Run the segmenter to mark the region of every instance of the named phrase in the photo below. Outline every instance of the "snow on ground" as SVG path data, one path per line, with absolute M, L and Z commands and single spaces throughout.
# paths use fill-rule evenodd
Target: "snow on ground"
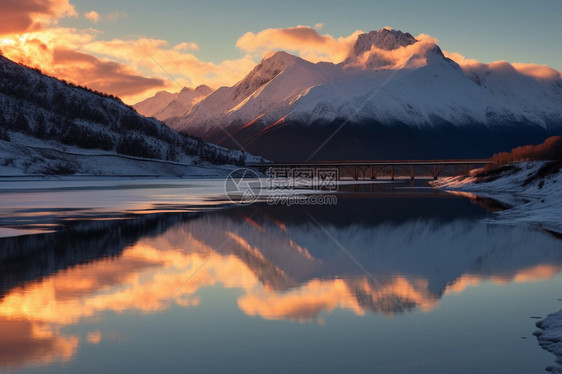
M 455 193 L 474 193 L 480 196 L 492 198 L 512 207 L 497 213 L 495 222 L 506 224 L 521 224 L 549 231 L 558 237 L 562 231 L 562 170 L 551 169 L 552 173 L 545 173 L 545 168 L 554 163 L 549 161 L 522 162 L 511 165 L 506 165 L 503 172 L 482 177 L 476 177 L 479 171 L 474 171 L 468 176 L 463 176 L 443 178 L 433 182 L 434 186 Z M 556 364 L 546 370 L 562 374 L 562 310 L 548 316 L 535 324 L 541 329 L 534 333 L 540 346 L 556 356 Z
M 12 142 L 0 141 L 0 176 L 48 175 L 65 174 L 64 170 L 69 169 L 68 174 L 106 176 L 155 176 L 207 178 L 218 177 L 224 177 L 237 167 L 233 165 L 214 165 L 205 161 L 198 161 L 196 157 L 182 155 L 178 162 L 129 156 L 120 154 L 114 151 L 106 151 L 98 149 L 85 149 L 77 147 L 64 145 L 53 141 L 45 141 L 14 132 Z M 261 161 L 258 157 L 250 156 L 248 161 Z
M 522 224 L 557 233 L 562 233 L 562 170 L 542 177 L 533 178 L 529 183 L 525 183 L 527 179 L 536 175 L 548 162 L 541 161 L 539 162 L 522 162 L 513 164 L 513 168 L 491 178 L 478 178 L 474 176 L 478 173 L 474 171 L 468 176 L 462 176 L 442 178 L 432 184 L 441 189 L 453 192 L 458 191 L 472 193 L 497 200 L 512 208 L 497 213 L 494 222 L 505 224 Z
M 536 325 L 540 330 L 535 331 L 534 334 L 536 336 L 540 346 L 544 349 L 554 354 L 557 358 L 554 366 L 547 368 L 548 371 L 552 371 L 552 373 L 557 373 L 562 374 L 562 310 L 555 313 L 552 313 L 542 320 L 538 321 Z

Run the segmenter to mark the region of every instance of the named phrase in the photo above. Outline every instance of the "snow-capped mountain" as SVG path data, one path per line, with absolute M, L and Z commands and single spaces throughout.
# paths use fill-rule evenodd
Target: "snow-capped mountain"
M 146 99 L 133 105 L 133 108 L 139 113 L 147 117 L 154 117 L 155 113 L 163 109 L 172 101 L 178 97 L 179 93 L 173 93 L 166 91 L 159 91 L 152 97 Z
M 423 37 L 419 39 L 400 31 L 385 28 L 359 35 L 352 52 L 346 60 L 339 64 L 324 62 L 312 63 L 284 52 L 276 52 L 266 57 L 242 80 L 233 86 L 219 88 L 193 107 L 186 115 L 167 121 L 172 128 L 229 146 L 234 146 L 232 140 L 224 134 L 225 129 L 247 149 L 273 159 L 342 158 L 481 157 L 519 145 L 542 141 L 546 136 L 560 133 L 562 126 L 562 79 L 543 80 L 521 73 L 508 63 L 464 71 L 455 61 L 446 57 L 432 39 Z M 312 153 L 329 138 L 328 142 L 317 155 Z M 282 144 L 288 144 L 287 150 L 283 150 Z M 330 137 L 337 130 L 337 136 Z
M 211 93 L 212 89 L 205 85 L 200 85 L 194 89 L 190 88 L 183 88 L 176 97 L 163 108 L 155 113 L 154 113 L 153 117 L 162 121 L 187 114 L 193 107 L 197 103 L 203 99 Z
M 372 46 L 384 50 L 392 50 L 411 45 L 418 41 L 410 34 L 388 28 L 384 28 L 377 31 L 371 31 L 371 32 L 358 35 L 353 51 L 353 56 L 356 57 L 366 52 L 371 52 Z
M 154 96 L 138 103 L 133 106 L 139 113 L 148 117 L 153 117 L 159 120 L 164 121 L 187 114 L 193 107 L 197 103 L 203 99 L 211 93 L 212 89 L 205 85 L 200 85 L 194 89 L 185 87 L 178 93 L 170 93 L 166 91 L 160 91 Z
M 212 175 L 227 174 L 231 169 L 248 161 L 260 162 L 261 158 L 216 146 L 177 132 L 157 120 L 144 117 L 115 97 L 97 92 L 43 75 L 40 71 L 28 68 L 0 56 L 0 175 L 45 174 L 139 175 Z

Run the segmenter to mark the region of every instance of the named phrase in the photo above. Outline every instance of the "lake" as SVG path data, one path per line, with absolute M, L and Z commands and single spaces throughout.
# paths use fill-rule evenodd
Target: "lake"
M 537 319 L 562 308 L 562 242 L 544 233 L 523 227 L 494 224 L 494 216 L 499 207 L 493 201 L 441 192 L 405 182 L 345 186 L 336 193 L 337 205 L 272 205 L 263 201 L 244 206 L 226 205 L 222 181 L 86 179 L 37 181 L 15 180 L 0 182 L 0 271 L 0 371 L 11 373 L 187 372 L 206 373 L 229 372 L 251 373 L 370 372 L 393 373 L 539 373 L 553 362 L 554 356 L 540 349 L 532 333 Z

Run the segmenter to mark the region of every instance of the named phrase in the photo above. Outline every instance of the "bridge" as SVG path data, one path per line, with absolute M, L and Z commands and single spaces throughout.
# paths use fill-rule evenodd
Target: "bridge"
M 337 173 L 337 179 L 368 180 L 382 179 L 409 178 L 413 180 L 417 178 L 431 178 L 436 179 L 440 176 L 454 176 L 467 173 L 471 170 L 493 163 L 490 159 L 452 159 L 450 160 L 392 160 L 370 161 L 366 160 L 356 161 L 316 161 L 281 163 L 255 163 L 246 165 L 269 175 L 291 177 L 299 177 L 295 174 L 308 173 L 318 177 L 319 173 L 327 173 L 331 171 Z

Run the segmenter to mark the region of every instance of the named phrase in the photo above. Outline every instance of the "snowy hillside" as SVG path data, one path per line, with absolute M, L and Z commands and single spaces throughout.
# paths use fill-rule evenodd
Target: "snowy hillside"
M 139 113 L 148 117 L 153 117 L 159 120 L 164 121 L 187 114 L 193 107 L 197 103 L 203 99 L 211 93 L 212 89 L 205 85 L 200 85 L 194 89 L 185 87 L 178 93 L 171 93 L 164 91 L 158 92 L 155 96 L 142 101 L 133 106 Z
M 179 93 L 172 93 L 165 91 L 159 91 L 152 97 L 146 99 L 132 106 L 139 113 L 147 117 L 154 117 L 155 113 L 163 109 L 175 99 L 178 97 Z
M 562 233 L 562 223 L 559 219 L 562 215 L 562 191 L 560 187 L 562 183 L 562 161 L 557 160 L 553 161 L 543 161 L 521 162 L 505 165 L 489 172 L 474 171 L 468 176 L 450 177 L 441 179 L 435 182 L 435 186 L 445 190 L 457 191 L 476 194 L 480 196 L 492 198 L 511 208 L 498 213 L 493 222 L 511 225 L 517 224 L 530 226 L 538 229 L 545 230 L 560 237 Z
M 138 175 L 184 175 L 209 173 L 196 170 L 195 166 L 218 171 L 219 165 L 230 164 L 222 173 L 236 165 L 241 165 L 247 161 L 260 161 L 257 157 L 215 146 L 198 139 L 178 133 L 156 120 L 143 117 L 114 97 L 96 92 L 45 76 L 38 71 L 24 67 L 0 56 L 0 175 L 53 174 Z
M 445 57 L 439 47 L 430 38 L 417 40 L 409 34 L 385 28 L 359 36 L 352 53 L 344 62 L 337 64 L 322 62 L 314 64 L 284 52 L 278 52 L 266 57 L 241 81 L 231 87 L 222 87 L 209 95 L 183 116 L 166 122 L 173 128 L 214 141 L 223 141 L 222 127 L 227 128 L 244 145 L 257 152 L 270 149 L 273 141 L 299 138 L 324 139 L 343 123 L 357 125 L 359 129 L 338 134 L 332 144 L 336 151 L 358 144 L 358 149 L 378 147 L 377 138 L 391 136 L 384 141 L 398 142 L 401 138 L 408 142 L 418 136 L 417 131 L 422 130 L 427 134 L 438 129 L 438 134 L 445 138 L 437 143 L 447 148 L 448 137 L 483 138 L 483 143 L 490 142 L 488 154 L 516 146 L 531 133 L 532 140 L 542 141 L 548 135 L 559 133 L 562 126 L 562 79 L 540 80 L 519 72 L 509 64 L 499 64 L 492 69 L 476 69 L 465 71 L 454 61 Z M 420 155 L 432 148 L 415 141 L 407 147 L 419 148 Z M 276 157 L 266 153 L 266 157 L 284 158 L 276 151 Z M 369 138 L 373 142 L 369 147 L 364 140 Z M 306 141 L 307 147 L 316 145 Z
M 194 89 L 190 88 L 184 88 L 179 92 L 178 96 L 171 101 L 167 106 L 156 112 L 153 116 L 162 121 L 187 114 L 193 107 L 193 106 L 206 97 L 212 92 L 212 89 L 205 85 L 201 85 Z

